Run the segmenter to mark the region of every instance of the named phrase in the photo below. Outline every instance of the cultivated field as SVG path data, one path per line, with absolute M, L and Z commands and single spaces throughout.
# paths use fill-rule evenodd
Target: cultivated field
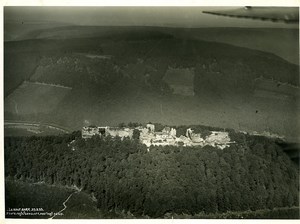
M 58 125 L 49 124 L 33 123 L 29 122 L 15 121 L 4 121 L 4 130 L 5 136 L 24 136 L 39 135 L 37 136 L 54 135 L 68 133 L 68 132 L 69 131 L 62 127 L 56 126 Z
M 29 114 L 48 113 L 55 109 L 61 100 L 69 93 L 70 89 L 62 87 L 57 86 L 38 83 L 28 82 L 25 81 L 13 92 L 5 98 L 4 107 L 6 112 L 17 114 Z

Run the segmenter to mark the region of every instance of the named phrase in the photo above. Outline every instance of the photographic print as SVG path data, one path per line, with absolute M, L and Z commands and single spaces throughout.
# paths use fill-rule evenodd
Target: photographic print
M 4 134 L 5 218 L 10 219 L 259 219 L 299 219 L 299 63 L 299 7 L 216 6 L 172 7 L 132 7 L 5 6 L 4 10 L 4 100 Z

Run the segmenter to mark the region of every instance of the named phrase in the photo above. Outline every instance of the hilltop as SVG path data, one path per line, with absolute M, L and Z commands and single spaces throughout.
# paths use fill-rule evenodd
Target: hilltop
M 84 208 L 86 218 L 94 217 L 93 211 L 133 214 L 131 218 L 141 218 L 146 216 L 150 218 L 177 217 L 223 217 L 248 217 L 254 211 L 265 210 L 267 218 L 299 218 L 299 193 L 299 172 L 298 167 L 283 151 L 273 139 L 232 132 L 234 141 L 238 144 L 232 144 L 222 150 L 211 146 L 197 146 L 193 147 L 173 146 L 151 146 L 149 151 L 145 145 L 135 140 L 95 136 L 85 140 L 80 137 L 80 132 L 75 132 L 64 136 L 28 137 L 8 137 L 4 138 L 5 162 L 5 175 L 7 179 L 43 184 L 31 186 L 32 191 L 27 193 L 29 185 L 25 183 L 15 184 L 7 184 L 6 198 L 9 206 L 24 204 L 30 207 L 32 201 L 27 197 L 39 189 L 34 199 L 38 205 L 41 200 L 45 200 L 45 194 L 53 194 L 53 197 L 46 197 L 47 205 L 44 209 L 51 208 L 60 211 L 62 202 L 66 200 L 67 194 L 70 190 L 63 189 L 59 191 L 53 186 L 50 190 L 48 185 L 61 186 L 72 186 L 76 189 L 80 189 L 87 197 L 74 201 L 73 196 L 67 206 L 66 214 L 76 206 Z M 82 210 L 74 214 L 62 216 L 61 218 L 74 218 L 81 214 Z M 89 208 L 92 202 L 88 198 L 93 198 L 95 209 Z M 72 150 L 71 141 L 77 149 Z M 273 208 L 282 208 L 282 214 L 279 210 Z M 24 191 L 19 191 L 21 185 Z M 222 216 L 225 211 L 228 215 Z M 264 217 L 262 213 L 259 217 Z
M 299 29 L 269 28 L 239 28 L 229 27 L 223 28 L 219 27 L 215 28 L 182 28 L 160 27 L 120 26 L 78 26 L 60 23 L 44 23 L 24 24 L 20 25 L 16 24 L 6 23 L 5 28 L 5 41 L 17 40 L 40 39 L 59 39 L 82 38 L 101 37 L 114 38 L 119 35 L 124 39 L 124 32 L 133 33 L 158 32 L 184 39 L 191 39 L 208 41 L 213 42 L 224 43 L 240 47 L 245 47 L 251 49 L 272 53 L 292 63 L 299 65 Z

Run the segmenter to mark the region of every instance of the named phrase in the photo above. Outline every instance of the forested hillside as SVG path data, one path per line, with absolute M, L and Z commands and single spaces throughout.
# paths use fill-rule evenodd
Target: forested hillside
M 278 96 L 281 100 L 267 98 L 262 94 L 255 96 L 256 83 L 255 79 L 263 77 L 274 82 L 274 87 L 279 82 L 299 88 L 298 72 L 300 68 L 272 54 L 224 44 L 190 39 L 181 37 L 155 29 L 137 27 L 133 29 L 127 28 L 121 29 L 117 32 L 109 32 L 108 28 L 98 29 L 103 33 L 98 37 L 88 37 L 65 39 L 43 39 L 9 42 L 5 42 L 5 61 L 4 65 L 5 75 L 5 102 L 14 91 L 21 93 L 23 98 L 31 100 L 33 92 L 26 89 L 20 89 L 24 80 L 31 82 L 38 82 L 62 85 L 73 89 L 63 98 L 54 92 L 51 96 L 58 100 L 55 106 L 44 106 L 52 110 L 45 112 L 38 108 L 40 104 L 34 103 L 42 101 L 47 104 L 42 98 L 37 101 L 33 101 L 27 106 L 33 110 L 29 111 L 22 108 L 23 103 L 13 98 L 11 102 L 12 107 L 5 107 L 5 119 L 55 123 L 76 130 L 88 124 L 112 125 L 133 120 L 140 122 L 146 122 L 150 120 L 171 125 L 190 124 L 201 124 L 248 131 L 268 131 L 285 136 L 297 142 L 297 134 L 298 126 L 295 120 L 298 116 L 297 97 Z M 188 69 L 193 75 L 190 92 L 195 94 L 192 98 L 174 94 L 172 88 L 168 85 L 167 74 L 176 69 L 180 72 Z M 20 111 L 26 111 L 26 113 L 16 113 Z M 271 91 L 270 96 L 274 95 Z
M 30 180 L 35 182 L 44 181 L 49 184 L 70 185 L 76 185 L 88 193 L 93 193 L 97 199 L 97 206 L 105 211 L 129 211 L 137 217 L 144 215 L 156 218 L 162 217 L 167 213 L 175 214 L 219 213 L 229 211 L 240 211 L 266 209 L 271 209 L 275 207 L 286 207 L 299 206 L 299 173 L 297 165 L 291 161 L 274 140 L 231 132 L 231 138 L 237 143 L 228 148 L 222 150 L 211 147 L 151 147 L 149 153 L 146 147 L 135 140 L 94 137 L 85 141 L 80 136 L 80 131 L 72 134 L 63 136 L 33 137 L 5 137 L 5 175 L 26 181 Z M 75 152 L 67 144 L 74 139 Z

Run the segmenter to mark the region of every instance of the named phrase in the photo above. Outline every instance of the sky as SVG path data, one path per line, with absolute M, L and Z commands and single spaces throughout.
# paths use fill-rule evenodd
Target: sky
M 4 22 L 11 21 L 28 23 L 37 22 L 43 22 L 47 21 L 63 23 L 68 23 L 76 25 L 88 25 L 111 26 L 159 26 L 182 27 L 253 27 L 296 28 L 300 25 L 296 24 L 274 23 L 275 22 L 257 20 L 232 18 L 212 15 L 202 13 L 201 11 L 234 9 L 240 7 L 199 7 L 195 6 L 191 7 L 112 7 L 43 7 L 39 6 L 32 7 L 28 6 L 22 7 L 5 6 L 4 9 Z

